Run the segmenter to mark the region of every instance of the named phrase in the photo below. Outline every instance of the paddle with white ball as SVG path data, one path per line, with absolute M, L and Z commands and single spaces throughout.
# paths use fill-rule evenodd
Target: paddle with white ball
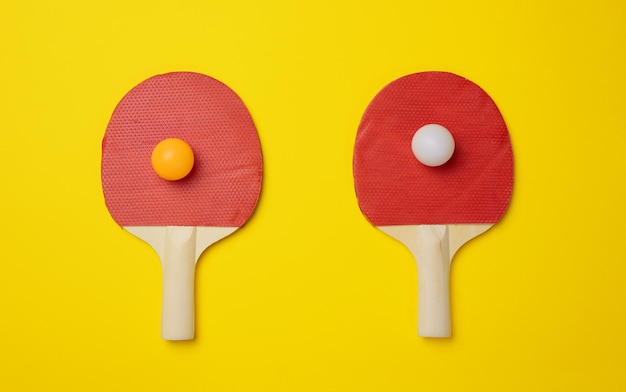
M 415 257 L 418 268 L 418 330 L 422 337 L 447 337 L 451 335 L 449 288 L 450 263 L 455 253 L 463 244 L 487 230 L 501 218 L 508 207 L 513 185 L 513 158 L 509 135 L 503 119 L 495 103 L 480 87 L 468 80 L 454 74 L 442 72 L 424 72 L 406 76 L 392 82 L 377 94 L 364 113 L 357 134 L 354 151 L 353 167 L 356 193 L 361 210 L 374 226 L 405 244 Z
M 193 340 L 195 330 L 194 287 L 196 261 L 207 247 L 232 233 L 245 223 L 254 210 L 259 197 L 262 179 L 262 156 L 258 135 L 249 112 L 239 97 L 226 85 L 206 75 L 188 72 L 174 72 L 149 78 L 136 86 L 124 96 L 115 109 L 108 125 L 102 145 L 102 184 L 106 204 L 114 220 L 126 230 L 150 244 L 161 258 L 163 277 L 161 337 L 167 340 Z

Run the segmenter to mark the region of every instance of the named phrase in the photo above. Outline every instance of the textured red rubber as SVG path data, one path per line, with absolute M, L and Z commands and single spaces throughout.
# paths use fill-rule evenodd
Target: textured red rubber
M 115 221 L 122 226 L 219 226 L 238 227 L 244 224 L 253 211 L 258 200 L 262 181 L 262 156 L 258 135 L 249 112 L 240 98 L 226 85 L 206 75 L 188 72 L 176 72 L 152 77 L 139 84 L 124 96 L 115 109 L 108 125 L 102 145 L 102 183 L 106 204 Z M 151 153 L 156 144 L 171 136 L 188 142 L 194 152 L 195 162 L 191 173 L 182 180 L 170 182 L 160 178 L 151 167 Z
M 511 197 L 513 182 L 513 157 L 509 135 L 504 121 L 495 103 L 480 87 L 468 80 L 454 74 L 442 72 L 423 72 L 409 75 L 393 81 L 377 94 L 364 113 L 356 137 L 353 165 L 355 188 L 360 209 L 374 226 L 433 224 L 496 223 L 506 211 Z M 443 125 L 452 133 L 456 145 L 454 155 L 447 163 L 439 167 L 427 167 L 415 159 L 411 147 L 411 140 L 415 132 L 424 125 L 433 123 Z

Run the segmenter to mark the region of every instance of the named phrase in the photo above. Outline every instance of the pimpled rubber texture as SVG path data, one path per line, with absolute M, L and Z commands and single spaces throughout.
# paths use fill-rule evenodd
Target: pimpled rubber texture
M 442 72 L 426 72 L 408 75 L 392 82 L 376 95 L 364 113 L 357 134 L 354 151 L 353 166 L 356 193 L 361 210 L 371 223 L 377 226 L 430 224 L 496 223 L 506 211 L 510 200 L 513 184 L 513 157 L 509 135 L 504 121 L 495 103 L 480 87 L 468 80 L 454 74 Z M 455 152 L 447 163 L 438 167 L 426 167 L 414 157 L 411 147 L 412 137 L 419 128 L 430 123 L 441 124 L 449 130 L 455 139 Z
M 226 85 L 206 75 L 187 72 L 176 72 L 152 77 L 139 84 L 124 96 L 113 112 L 102 143 L 102 183 L 106 204 L 114 220 L 121 226 L 219 226 L 239 227 L 244 224 L 253 211 L 258 200 L 262 181 L 262 158 L 259 138 L 250 114 L 241 99 Z M 187 141 L 194 153 L 195 163 L 190 175 L 178 181 L 167 181 L 157 176 L 151 165 L 152 150 L 161 140 L 173 137 Z

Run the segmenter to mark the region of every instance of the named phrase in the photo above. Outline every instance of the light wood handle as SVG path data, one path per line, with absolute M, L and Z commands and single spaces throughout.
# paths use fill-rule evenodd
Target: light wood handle
M 195 266 L 200 256 L 207 247 L 234 232 L 239 227 L 203 227 L 181 226 L 124 226 L 126 230 L 149 244 L 157 253 L 161 261 L 163 273 L 162 282 L 162 312 L 161 335 L 164 340 L 189 340 L 194 338 L 194 302 Z
M 418 267 L 418 332 L 421 337 L 439 337 L 443 338 L 451 336 L 450 307 L 450 265 L 449 234 L 447 225 L 419 225 L 417 232 L 416 258 Z
M 378 226 L 380 230 L 402 242 L 412 253 L 417 262 L 418 272 L 418 304 L 419 308 L 418 323 L 418 331 L 420 336 L 427 337 L 451 337 L 450 316 L 450 283 L 449 278 L 451 261 L 455 254 L 464 243 L 488 230 L 494 224 L 452 224 L 450 225 L 408 225 Z
M 194 321 L 195 317 L 194 298 L 196 254 L 196 227 L 173 227 L 167 227 L 164 251 L 162 262 L 162 310 L 161 333 L 162 338 L 166 340 L 189 340 L 194 338 Z

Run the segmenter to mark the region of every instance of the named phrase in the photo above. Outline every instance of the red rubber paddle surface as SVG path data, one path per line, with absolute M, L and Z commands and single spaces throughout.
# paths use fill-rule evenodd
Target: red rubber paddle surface
M 108 125 L 102 145 L 102 182 L 106 205 L 115 221 L 122 226 L 188 226 L 241 227 L 252 213 L 258 200 L 262 181 L 262 156 L 258 135 L 249 112 L 240 98 L 226 85 L 206 75 L 188 72 L 176 72 L 152 77 L 139 84 L 124 96 L 115 109 Z M 188 176 L 178 181 L 167 181 L 157 176 L 151 165 L 152 150 L 160 141 L 172 137 L 182 139 L 191 146 L 195 159 L 194 167 Z
M 435 224 L 496 223 L 506 211 L 511 197 L 513 182 L 513 157 L 509 135 L 504 121 L 494 102 L 480 87 L 468 80 L 454 74 L 442 72 L 426 72 L 408 75 L 392 82 L 379 92 L 366 109 L 359 127 L 355 144 L 353 166 L 356 193 L 361 210 L 374 226 Z M 411 147 L 412 136 L 421 126 L 432 123 L 439 124 L 449 129 L 455 140 L 455 152 L 448 162 L 438 167 L 426 167 L 414 157 Z

